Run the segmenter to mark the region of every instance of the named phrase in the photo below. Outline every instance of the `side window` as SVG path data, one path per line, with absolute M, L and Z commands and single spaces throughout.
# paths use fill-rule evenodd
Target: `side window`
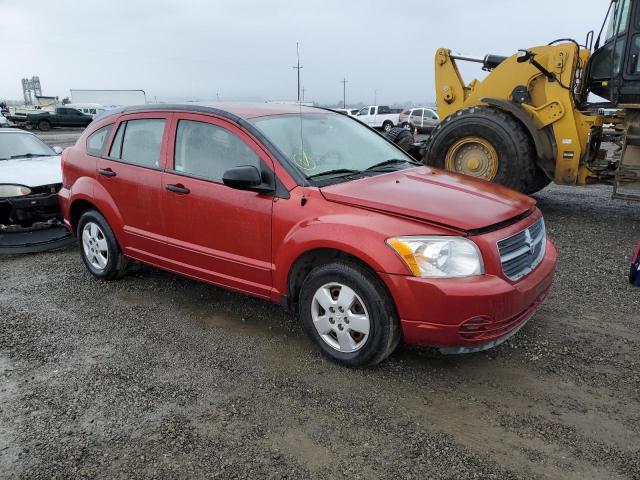
M 370 115 L 375 115 L 375 107 L 370 107 L 369 112 Z
M 113 124 L 106 126 L 101 128 L 89 136 L 86 143 L 87 153 L 94 156 L 102 156 L 106 141 L 113 126 Z
M 127 122 L 122 122 L 119 126 L 114 139 L 111 146 L 108 157 L 114 159 L 121 159 L 122 142 Z
M 174 170 L 181 172 L 218 181 L 221 181 L 223 175 L 226 170 L 238 166 L 252 165 L 260 169 L 260 159 L 252 149 L 238 136 L 219 126 L 202 122 L 186 120 L 180 120 L 177 127 L 174 158 Z
M 368 107 L 365 107 L 361 109 L 358 113 L 358 115 L 367 115 L 368 111 Z
M 422 117 L 422 114 L 423 110 L 421 109 L 414 109 L 411 116 L 414 117 Z
M 118 159 L 124 162 L 152 168 L 158 168 L 160 164 L 160 153 L 165 122 L 165 120 L 159 119 L 141 119 L 139 120 L 131 120 L 121 123 L 110 150 L 109 157 L 114 159 Z

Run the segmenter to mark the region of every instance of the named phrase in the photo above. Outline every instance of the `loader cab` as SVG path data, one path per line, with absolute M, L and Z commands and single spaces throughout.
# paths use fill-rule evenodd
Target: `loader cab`
M 600 44 L 601 37 L 596 41 L 595 50 L 591 56 L 587 68 L 588 86 L 590 92 L 608 100 L 615 105 L 625 104 L 640 103 L 640 0 L 612 0 L 608 13 L 608 25 L 603 32 L 605 36 L 602 44 Z

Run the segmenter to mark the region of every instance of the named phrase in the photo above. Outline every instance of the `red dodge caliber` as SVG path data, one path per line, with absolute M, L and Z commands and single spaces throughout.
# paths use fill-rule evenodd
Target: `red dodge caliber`
M 306 331 L 324 354 L 348 366 L 373 365 L 389 355 L 401 339 L 410 344 L 438 347 L 445 353 L 475 352 L 501 344 L 523 326 L 541 304 L 551 286 L 557 253 L 546 237 L 544 221 L 533 200 L 501 186 L 423 166 L 374 131 L 352 118 L 321 109 L 288 105 L 224 104 L 212 105 L 161 105 L 129 107 L 105 113 L 90 125 L 75 146 L 62 153 L 63 187 L 59 194 L 66 225 L 79 239 L 81 256 L 88 270 L 97 278 L 111 280 L 124 275 L 129 259 L 276 302 L 296 311 Z

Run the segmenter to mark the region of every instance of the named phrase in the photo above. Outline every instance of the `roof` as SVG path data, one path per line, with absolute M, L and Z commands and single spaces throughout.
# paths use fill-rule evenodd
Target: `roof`
M 296 104 L 266 103 L 223 102 L 216 103 L 195 103 L 173 104 L 150 104 L 117 108 L 118 109 L 108 110 L 95 119 L 100 119 L 117 114 L 150 111 L 186 111 L 216 114 L 227 114 L 224 116 L 229 116 L 247 120 L 258 117 L 274 115 L 294 114 L 303 113 L 315 113 L 322 112 L 327 110 L 315 107 L 300 106 Z

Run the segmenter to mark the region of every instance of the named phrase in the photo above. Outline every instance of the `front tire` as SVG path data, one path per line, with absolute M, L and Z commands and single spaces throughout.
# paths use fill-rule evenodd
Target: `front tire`
M 78 223 L 77 234 L 79 241 L 81 257 L 90 273 L 95 277 L 104 280 L 112 280 L 120 278 L 125 274 L 128 263 L 128 259 L 123 255 L 111 228 L 103 215 L 96 210 L 88 210 L 81 215 Z
M 385 132 L 389 132 L 393 127 L 393 123 L 390 121 L 388 120 L 383 122 L 382 127 Z
M 535 160 L 535 152 L 532 140 L 522 124 L 509 114 L 492 107 L 473 107 L 460 110 L 442 121 L 434 130 L 430 138 L 425 158 L 427 164 L 452 171 L 495 182 L 523 193 L 530 193 L 539 185 L 538 170 Z
M 348 367 L 362 367 L 376 365 L 391 354 L 400 340 L 400 330 L 393 302 L 379 279 L 367 270 L 354 263 L 343 261 L 338 261 L 313 269 L 307 276 L 301 289 L 299 307 L 300 318 L 307 333 L 325 356 Z

